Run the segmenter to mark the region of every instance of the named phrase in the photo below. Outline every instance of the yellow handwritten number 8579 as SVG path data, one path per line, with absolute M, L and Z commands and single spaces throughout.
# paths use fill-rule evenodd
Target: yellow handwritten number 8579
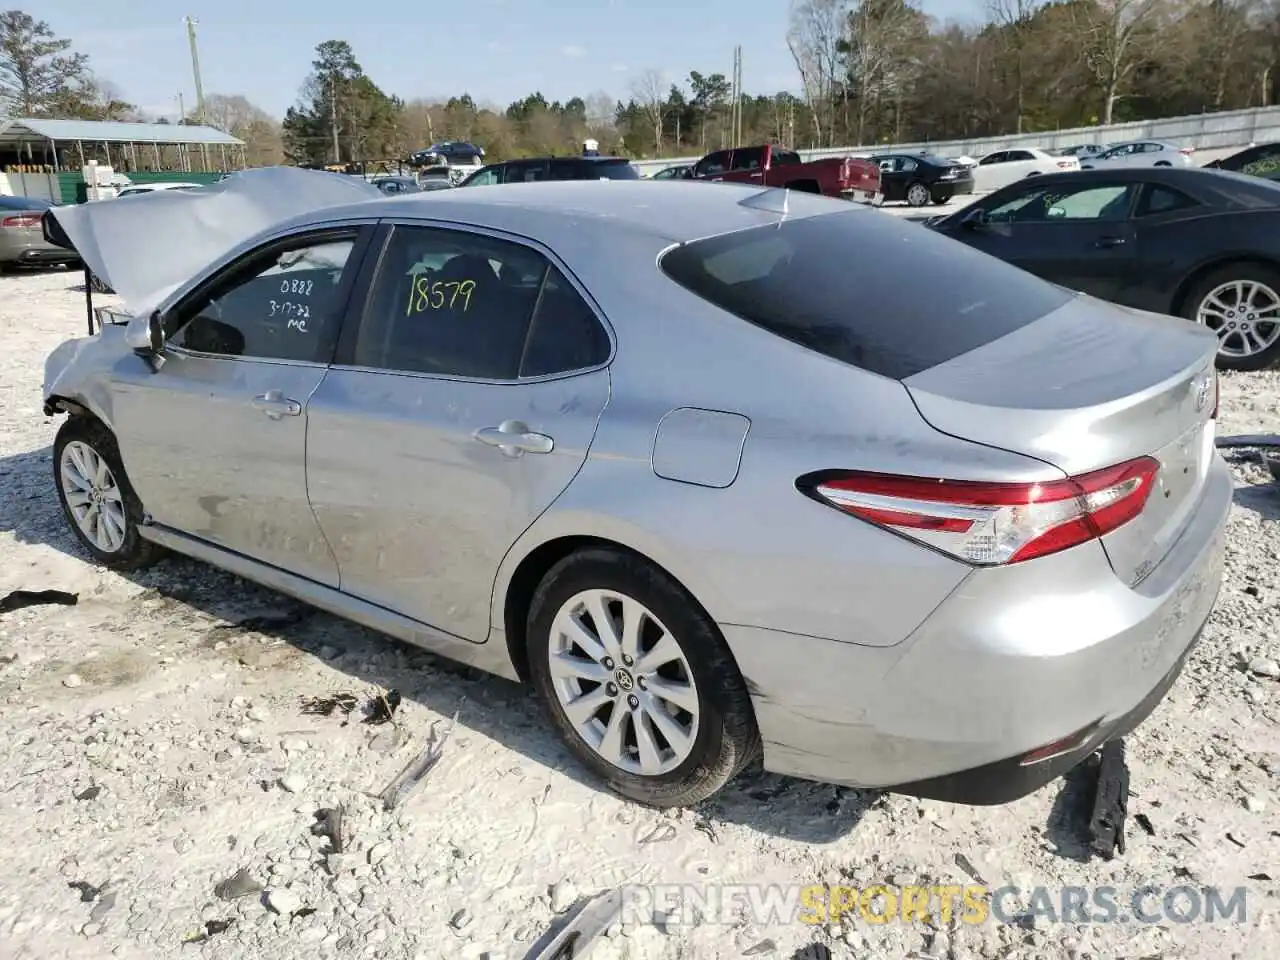
M 415 279 L 411 288 L 406 309 L 406 316 L 431 310 L 454 309 L 459 296 L 463 299 L 462 312 L 469 310 L 470 297 L 476 285 L 472 280 L 429 283 L 427 278 L 420 277 Z

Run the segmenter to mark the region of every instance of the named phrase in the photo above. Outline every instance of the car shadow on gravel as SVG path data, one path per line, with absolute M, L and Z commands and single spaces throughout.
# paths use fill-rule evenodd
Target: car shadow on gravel
M 1280 520 L 1280 483 L 1272 482 L 1247 486 L 1237 487 L 1234 492 L 1235 504 L 1258 514 L 1261 519 L 1273 521 Z
M 605 790 L 580 768 L 549 727 L 535 696 L 522 686 L 451 661 L 298 602 L 276 592 L 194 560 L 172 555 L 150 569 L 123 575 L 151 600 L 162 598 L 204 614 L 212 623 L 207 637 L 192 639 L 192 646 L 214 650 L 216 642 L 247 631 L 283 641 L 300 652 L 320 658 L 358 683 L 399 691 L 403 697 L 445 717 L 458 716 L 458 723 L 503 745 L 535 763 L 553 769 L 593 789 Z M 757 764 L 696 811 L 711 833 L 717 823 L 739 824 L 769 835 L 824 844 L 850 833 L 880 794 L 765 774 Z M 92 563 L 68 529 L 52 485 L 51 447 L 0 458 L 0 535 L 11 533 L 20 543 L 47 546 L 88 564 Z M 23 584 L 28 589 L 67 588 L 63 583 Z M 223 650 L 223 655 L 236 656 L 234 648 Z

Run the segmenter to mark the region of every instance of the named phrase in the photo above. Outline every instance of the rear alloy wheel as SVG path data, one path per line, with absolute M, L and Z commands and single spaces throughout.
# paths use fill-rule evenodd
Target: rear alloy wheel
M 139 536 L 138 530 L 143 514 L 142 507 L 125 474 L 113 435 L 100 422 L 85 416 L 72 416 L 61 427 L 55 440 L 53 453 L 56 490 L 65 515 L 76 537 L 95 559 L 111 569 L 131 570 L 149 566 L 164 555 L 163 548 Z
M 745 684 L 716 626 L 679 585 L 637 556 L 609 549 L 589 549 L 573 554 L 553 567 L 537 590 L 529 614 L 528 651 L 531 677 L 553 724 L 578 759 L 619 794 L 649 806 L 672 807 L 698 803 L 718 791 L 759 753 L 759 739 Z
M 930 200 L 930 194 L 928 189 L 923 183 L 915 182 L 908 187 L 906 194 L 906 201 L 910 207 L 920 207 L 926 205 Z
M 1225 267 L 1212 273 L 1194 288 L 1187 300 L 1190 318 L 1214 331 L 1219 337 L 1217 365 L 1224 369 L 1251 371 L 1267 368 L 1280 359 L 1280 271 L 1260 265 L 1240 264 Z

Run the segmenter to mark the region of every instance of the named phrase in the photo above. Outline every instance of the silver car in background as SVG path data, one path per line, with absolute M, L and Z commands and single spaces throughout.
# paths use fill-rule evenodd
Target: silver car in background
M 1112 145 L 1105 151 L 1094 155 L 1080 157 L 1080 169 L 1101 169 L 1122 166 L 1175 166 L 1188 167 L 1196 165 L 1192 159 L 1193 148 L 1181 147 L 1169 142 L 1148 140 L 1130 142 Z
M 45 365 L 45 413 L 68 415 L 55 438 L 53 480 L 72 531 L 95 560 L 123 570 L 156 562 L 167 548 L 204 560 L 401 639 L 536 687 L 552 726 L 582 763 L 623 796 L 662 807 L 706 799 L 759 755 L 774 773 L 976 804 L 1002 803 L 1039 788 L 1145 718 L 1175 680 L 1215 603 L 1233 483 L 1214 447 L 1216 337 L 1190 322 L 1129 311 L 1075 294 L 917 226 L 832 199 L 743 186 L 595 181 L 512 185 L 330 206 L 277 224 L 237 246 L 128 325 L 61 344 Z

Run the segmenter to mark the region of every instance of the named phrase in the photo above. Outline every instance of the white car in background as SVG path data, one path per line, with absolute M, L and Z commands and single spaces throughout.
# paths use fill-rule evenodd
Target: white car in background
M 1001 188 L 1026 177 L 1040 174 L 1079 170 L 1080 162 L 1074 157 L 1056 157 L 1039 148 L 1015 148 L 993 152 L 981 158 L 974 170 L 974 190 L 988 192 Z
M 1149 140 L 1123 143 L 1115 145 L 1103 153 L 1084 158 L 1081 163 L 1081 169 L 1090 169 L 1121 166 L 1146 166 L 1189 167 L 1194 165 L 1191 158 L 1194 148 L 1178 146 L 1169 142 Z

